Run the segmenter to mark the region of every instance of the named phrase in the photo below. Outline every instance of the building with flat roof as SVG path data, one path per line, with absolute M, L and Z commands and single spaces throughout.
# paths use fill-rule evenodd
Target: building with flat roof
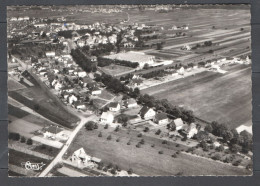
M 135 62 L 139 63 L 139 67 L 142 68 L 143 68 L 145 64 L 151 65 L 155 63 L 155 56 L 149 55 L 146 54 L 142 52 L 130 51 L 129 52 L 113 54 L 112 55 L 104 56 L 104 58 L 112 59 L 117 60 L 122 60 L 132 62 L 134 63 Z

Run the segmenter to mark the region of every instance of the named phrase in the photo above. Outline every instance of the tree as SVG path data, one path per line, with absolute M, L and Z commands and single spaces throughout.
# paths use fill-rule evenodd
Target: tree
M 88 121 L 85 125 L 85 127 L 87 130 L 91 130 L 95 129 L 95 125 L 96 123 L 92 121 Z
M 41 108 L 40 107 L 39 104 L 35 104 L 34 106 L 34 110 L 37 111 Z
M 102 137 L 102 133 L 100 132 L 98 136 L 98 137 Z
M 108 129 L 108 125 L 107 123 L 104 127 L 104 129 Z
M 18 133 L 14 133 L 14 138 L 12 138 L 16 141 L 19 141 L 20 139 L 20 134 Z
M 96 122 L 94 125 L 94 129 L 98 129 L 98 126 Z
M 211 46 L 212 45 L 212 41 L 205 41 L 204 44 L 206 46 Z
M 177 158 L 177 154 L 175 152 L 172 156 L 173 158 Z
M 158 129 L 155 134 L 158 135 L 160 135 L 161 131 L 162 130 Z
M 212 157 L 213 160 L 220 160 L 221 159 L 221 155 L 218 153 L 213 156 Z
M 162 151 L 157 152 L 160 154 L 161 154 L 165 153 Z
M 146 63 L 145 62 L 143 69 L 148 69 L 149 67 L 150 66 Z
M 119 131 L 119 126 L 117 126 L 114 131 L 117 132 Z
M 231 131 L 233 135 L 233 137 L 230 141 L 231 144 L 237 144 L 239 141 L 239 135 L 236 129 L 232 129 Z
M 130 176 L 133 172 L 132 168 L 131 168 L 127 171 Z
M 147 132 L 150 130 L 149 127 L 144 127 L 146 128 L 142 131 Z
M 22 142 L 20 143 L 25 143 L 26 141 L 25 137 L 23 136 L 22 136 L 20 141 Z
M 158 50 L 161 50 L 163 46 L 162 43 L 157 43 L 156 47 L 157 46 L 156 50 L 157 49 Z
M 229 142 L 233 137 L 233 133 L 231 131 L 227 130 L 228 131 L 223 131 L 223 132 L 222 136 L 225 142 Z
M 212 133 L 213 129 L 211 125 L 212 124 L 208 124 L 204 129 L 204 131 L 209 132 L 207 133 Z
M 208 149 L 208 146 L 206 142 L 205 141 L 201 141 L 200 144 L 201 147 L 204 151 L 204 149 Z
M 32 145 L 33 143 L 33 142 L 31 138 L 30 137 L 27 141 L 27 145 Z
M 163 140 L 162 143 L 163 144 L 167 144 L 167 140 Z
M 107 138 L 107 140 L 111 140 L 112 138 L 112 136 L 110 134 Z
M 195 136 L 198 141 L 207 141 L 209 137 L 208 138 L 208 133 L 204 131 L 199 131 Z
M 219 145 L 221 146 L 216 147 L 216 151 L 223 152 L 224 150 L 224 149 L 223 145 Z
M 144 144 L 145 143 L 144 139 L 141 139 L 140 144 Z
M 242 150 L 241 146 L 240 146 L 236 144 L 232 145 L 230 148 L 231 152 L 236 153 L 241 151 Z

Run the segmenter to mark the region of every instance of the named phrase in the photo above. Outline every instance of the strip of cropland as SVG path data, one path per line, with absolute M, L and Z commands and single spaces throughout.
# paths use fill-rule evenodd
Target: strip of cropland
M 232 129 L 242 124 L 251 124 L 251 77 L 250 79 L 251 71 L 249 66 L 239 65 L 235 65 L 227 67 L 228 73 L 222 74 L 215 72 L 205 72 L 183 79 L 173 81 L 149 88 L 142 90 L 142 93 L 146 93 L 154 96 L 159 99 L 167 99 L 174 105 L 182 105 L 194 111 L 195 115 L 207 121 L 213 121 L 226 122 Z
M 50 96 L 52 93 L 46 91 L 50 91 L 47 88 L 43 90 L 43 89 L 33 77 L 34 76 L 28 76 L 30 77 L 30 81 L 34 84 L 34 86 L 14 91 L 10 91 L 8 92 L 10 97 L 14 99 L 35 111 L 36 112 L 47 118 L 52 121 L 61 125 L 67 128 L 73 128 L 79 119 L 74 115 L 64 108 L 66 106 L 57 99 L 54 99 L 54 95 Z

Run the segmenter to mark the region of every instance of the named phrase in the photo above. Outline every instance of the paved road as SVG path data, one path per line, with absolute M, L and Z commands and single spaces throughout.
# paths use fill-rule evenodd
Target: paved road
M 69 138 L 65 144 L 64 145 L 62 149 L 59 153 L 47 167 L 39 175 L 39 177 L 45 177 L 53 168 L 56 164 L 62 161 L 62 158 L 63 156 L 66 152 L 73 140 L 77 134 L 82 128 L 86 122 L 97 119 L 97 116 L 95 115 L 93 115 L 87 118 L 83 117 L 84 116 L 79 116 L 81 120 L 79 124 L 74 130 L 71 134 Z

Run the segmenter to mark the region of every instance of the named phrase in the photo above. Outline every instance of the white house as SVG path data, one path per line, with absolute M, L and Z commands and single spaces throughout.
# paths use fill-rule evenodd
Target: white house
M 120 104 L 117 102 L 111 102 L 109 105 L 109 110 L 113 112 L 116 112 L 120 110 Z
M 79 167 L 87 167 L 92 168 L 96 165 L 90 160 L 92 160 L 91 156 L 87 155 L 83 148 L 81 148 L 77 150 L 72 154 L 71 159 L 72 163 L 76 164 Z
M 75 102 L 78 100 L 76 96 L 72 95 L 68 97 L 68 101 L 71 105 L 74 101 Z
M 59 91 L 63 86 L 60 82 L 57 81 L 54 85 L 54 89 Z
M 131 98 L 130 99 L 126 101 L 126 107 L 128 108 L 132 108 L 137 106 L 137 103 L 135 99 Z
M 96 87 L 94 87 L 91 92 L 92 95 L 100 95 L 102 93 L 101 89 L 100 89 Z
M 86 77 L 87 75 L 88 74 L 84 71 L 81 71 L 77 73 L 79 77 Z
M 108 112 L 103 112 L 100 118 L 100 122 L 106 124 L 112 124 L 114 120 L 114 117 L 112 113 Z
M 179 75 L 184 75 L 184 68 L 182 67 L 178 70 L 177 71 Z
M 55 139 L 62 135 L 62 130 L 57 126 L 50 126 L 43 129 L 43 134 L 45 138 L 50 138 Z
M 198 130 L 195 124 L 193 123 L 191 123 L 186 132 L 187 132 L 187 138 L 189 139 L 193 137 L 194 135 L 198 133 Z
M 157 113 L 154 118 L 154 122 L 160 125 L 164 124 L 168 124 L 169 122 L 168 118 L 166 113 L 162 112 L 161 113 Z
M 185 45 L 180 49 L 185 50 L 189 50 L 187 51 L 191 50 L 191 47 L 189 45 Z
M 46 57 L 55 57 L 55 52 L 53 51 L 47 51 L 49 52 L 45 52 Z
M 153 119 L 153 118 L 156 114 L 156 113 L 153 109 L 146 106 L 143 106 L 139 113 L 142 118 L 145 119 Z
M 77 102 L 74 102 L 74 105 L 76 109 L 86 109 L 86 108 L 85 104 L 79 101 L 75 101 Z
M 182 129 L 184 124 L 181 118 L 178 118 L 174 120 L 173 121 L 176 127 L 176 131 L 181 130 Z

